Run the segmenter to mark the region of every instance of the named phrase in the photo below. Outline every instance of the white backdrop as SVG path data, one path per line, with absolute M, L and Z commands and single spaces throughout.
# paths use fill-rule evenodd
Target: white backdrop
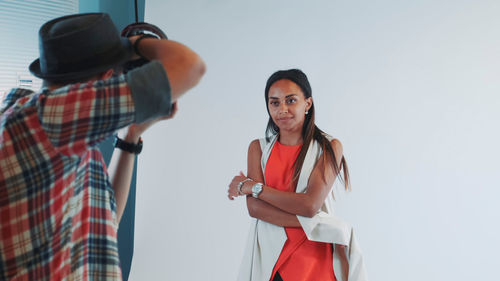
M 274 70 L 297 67 L 310 77 L 316 106 L 318 126 L 341 140 L 351 173 L 353 192 L 345 193 L 337 187 L 337 213 L 355 226 L 365 258 L 369 277 L 372 281 L 463 280 L 499 280 L 497 271 L 500 266 L 500 208 L 497 202 L 500 197 L 500 95 L 500 1 L 435 0 L 421 1 L 301 1 L 267 0 L 241 1 L 219 0 L 175 1 L 147 0 L 145 19 L 165 30 L 170 38 L 184 43 L 196 50 L 206 61 L 209 70 L 200 85 L 180 101 L 177 118 L 158 125 L 144 135 L 144 150 L 139 159 L 137 191 L 136 244 L 130 280 L 235 280 L 246 240 L 249 221 L 244 200 L 228 201 L 226 195 L 227 184 L 239 170 L 246 170 L 246 153 L 250 140 L 263 136 L 267 119 L 263 92 L 266 80 Z

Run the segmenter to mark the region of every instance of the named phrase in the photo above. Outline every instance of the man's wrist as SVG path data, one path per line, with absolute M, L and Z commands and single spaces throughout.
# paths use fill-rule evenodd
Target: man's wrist
M 117 134 L 118 137 L 124 141 L 131 143 L 138 143 L 139 140 L 141 136 L 134 133 L 127 129 L 128 130 L 120 130 Z
M 136 142 L 129 142 L 120 138 L 117 134 L 116 136 L 115 134 L 114 147 L 133 154 L 137 155 L 141 153 L 143 145 L 142 139 L 141 138 Z
M 135 41 L 141 37 L 140 35 L 135 35 L 127 38 L 129 39 L 129 40 L 131 44 L 132 48 L 133 49 L 134 49 Z M 142 58 L 137 54 L 135 53 L 135 49 L 132 56 L 130 59 L 131 61 L 136 60 Z
M 149 34 L 143 34 L 133 42 L 133 47 L 135 54 L 142 58 L 148 59 L 143 54 L 143 52 L 141 52 L 140 47 L 141 41 L 145 39 L 147 40 L 149 39 L 153 39 L 158 40 L 158 38 L 153 35 Z

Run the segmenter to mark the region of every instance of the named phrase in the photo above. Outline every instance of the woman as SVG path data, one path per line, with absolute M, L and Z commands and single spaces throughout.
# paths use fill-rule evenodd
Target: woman
M 333 215 L 331 204 L 333 199 L 331 188 L 338 175 L 343 179 L 346 190 L 349 190 L 349 176 L 340 141 L 333 139 L 314 125 L 314 108 L 310 85 L 306 76 L 302 71 L 294 69 L 275 72 L 268 80 L 264 91 L 269 118 L 265 139 L 251 141 L 248 153 L 248 177 L 241 173 L 233 178 L 228 191 L 229 200 L 241 195 L 246 195 L 249 215 L 257 219 L 251 230 L 247 248 L 238 280 L 282 280 L 286 281 L 301 280 L 348 280 L 364 280 L 364 272 L 356 244 L 353 245 L 352 229 Z M 353 253 L 357 264 L 350 273 L 348 262 Z M 343 177 L 339 175 L 343 168 Z

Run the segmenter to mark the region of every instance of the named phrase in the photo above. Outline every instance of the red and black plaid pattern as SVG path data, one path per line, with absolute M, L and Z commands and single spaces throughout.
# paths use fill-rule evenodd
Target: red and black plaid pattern
M 71 85 L 51 92 L 44 90 L 39 93 L 21 89 L 14 89 L 5 97 L 0 113 L 0 280 L 121 280 L 117 241 L 117 231 L 114 195 L 108 177 L 105 164 L 99 151 L 94 148 L 97 143 L 109 136 L 118 129 L 134 122 L 134 106 L 128 86 L 122 76 L 107 80 Z

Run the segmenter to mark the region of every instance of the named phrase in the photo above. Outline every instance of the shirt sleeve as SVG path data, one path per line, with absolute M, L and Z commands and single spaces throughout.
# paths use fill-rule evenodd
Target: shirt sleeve
M 143 66 L 135 69 L 127 73 L 127 80 L 130 86 L 132 96 L 135 106 L 135 122 L 140 123 L 157 117 L 169 115 L 171 112 L 171 88 L 165 69 L 159 61 L 153 61 Z
M 165 71 L 159 62 L 152 62 L 125 75 L 115 76 L 110 79 L 69 85 L 51 92 L 47 90 L 39 97 L 38 114 L 42 127 L 54 146 L 59 148 L 61 152 L 68 155 L 81 153 L 109 136 L 119 129 L 135 122 L 141 122 L 170 112 L 171 95 L 169 83 Z

